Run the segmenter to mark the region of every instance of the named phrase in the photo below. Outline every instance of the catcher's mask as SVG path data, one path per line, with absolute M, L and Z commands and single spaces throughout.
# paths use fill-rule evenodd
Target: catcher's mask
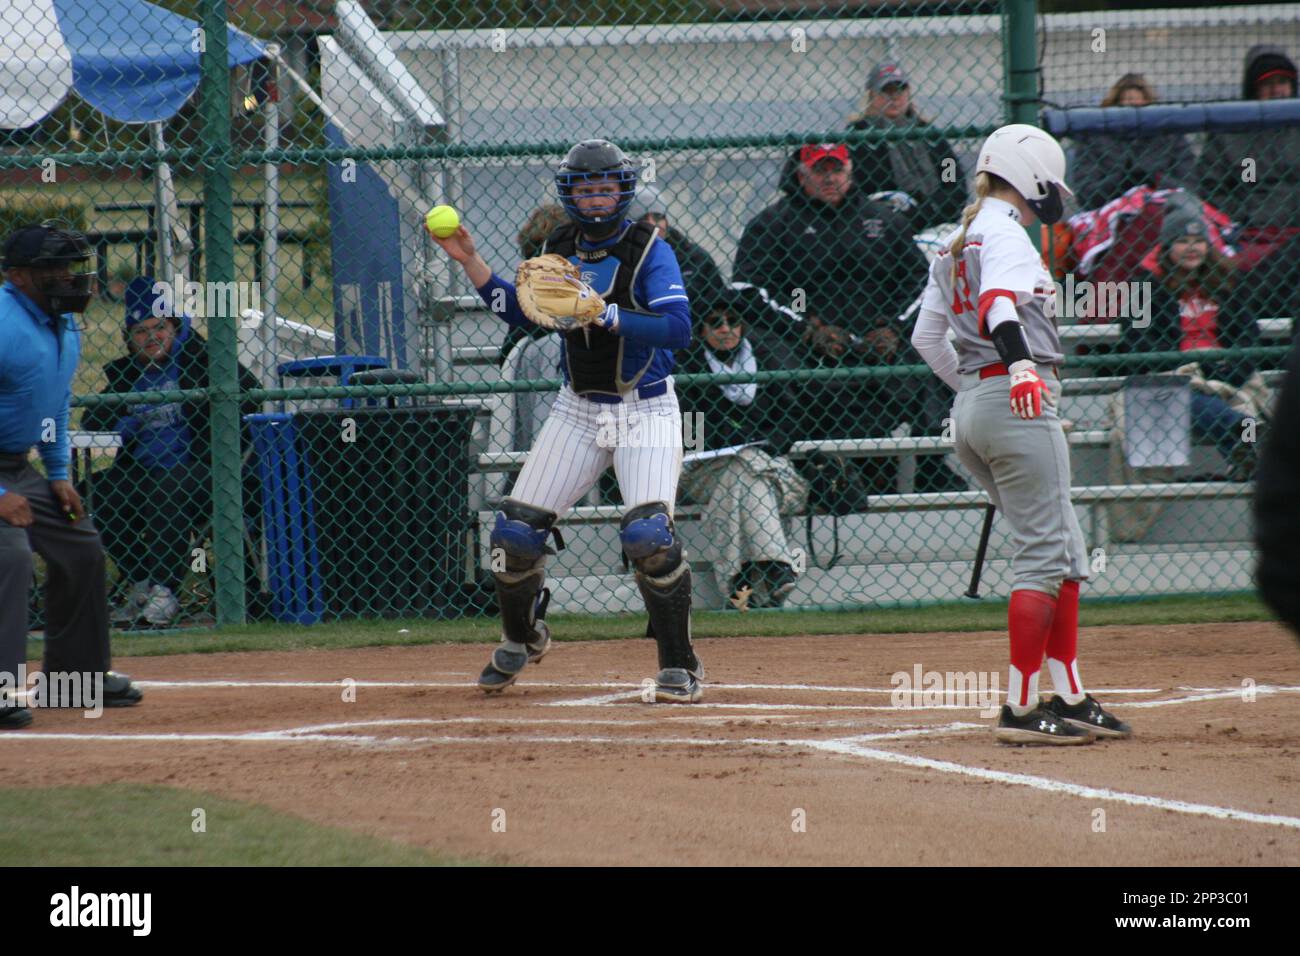
M 22 268 L 31 269 L 35 288 L 48 299 L 48 311 L 53 315 L 84 312 L 95 289 L 96 275 L 92 260 L 92 250 L 85 237 L 58 221 L 48 220 L 39 224 L 21 227 L 11 235 L 5 245 L 3 265 L 5 269 Z
M 609 233 L 621 223 L 636 193 L 638 174 L 632 162 L 617 145 L 605 140 L 586 140 L 574 146 L 559 166 L 555 178 L 558 197 L 568 216 L 576 223 L 590 228 L 583 231 L 590 233 Z M 611 212 L 598 216 L 587 215 L 581 212 L 575 200 L 574 190 L 577 185 L 597 182 L 615 182 L 619 188 L 616 205 Z

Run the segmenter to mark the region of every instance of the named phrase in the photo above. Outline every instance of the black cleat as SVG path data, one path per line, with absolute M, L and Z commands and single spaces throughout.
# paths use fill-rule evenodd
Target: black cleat
M 1008 705 L 1003 705 L 995 731 L 995 738 L 998 742 L 1019 745 L 1078 745 L 1091 743 L 1093 738 L 1092 732 L 1050 712 L 1043 706 L 1036 707 L 1024 716 L 1016 716 Z
M 1059 695 L 1055 695 L 1046 703 L 1042 705 L 1042 710 L 1071 724 L 1076 727 L 1087 729 L 1097 736 L 1109 738 L 1124 739 L 1131 737 L 1132 731 L 1130 725 L 1118 719 L 1103 709 L 1099 703 L 1089 694 L 1077 705 L 1069 705 Z
M 30 709 L 26 707 L 10 704 L 0 708 L 0 730 L 13 730 L 25 728 L 33 722 L 33 716 Z
M 699 680 L 695 674 L 684 668 L 665 668 L 660 671 L 656 679 L 654 698 L 656 702 L 679 703 L 696 703 L 702 699 L 702 688 Z
M 511 651 L 502 646 L 495 649 L 489 664 L 483 670 L 478 681 L 478 687 L 486 693 L 493 693 L 501 691 L 513 684 L 528 663 L 538 663 L 549 650 L 552 643 L 549 627 L 539 619 L 535 625 L 538 639 L 526 645 L 527 653 Z
M 142 700 L 143 694 L 139 687 L 132 682 L 128 676 L 112 671 L 108 671 L 104 673 L 103 694 L 104 698 L 103 703 L 105 707 L 121 707 L 134 706 Z

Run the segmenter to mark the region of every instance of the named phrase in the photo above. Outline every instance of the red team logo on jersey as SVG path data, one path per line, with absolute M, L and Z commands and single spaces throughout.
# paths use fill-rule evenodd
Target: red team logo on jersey
M 953 283 L 953 299 L 951 308 L 954 315 L 959 315 L 966 311 L 974 311 L 975 307 L 971 300 L 969 283 L 966 273 L 966 263 L 964 259 L 957 260 L 956 276 Z

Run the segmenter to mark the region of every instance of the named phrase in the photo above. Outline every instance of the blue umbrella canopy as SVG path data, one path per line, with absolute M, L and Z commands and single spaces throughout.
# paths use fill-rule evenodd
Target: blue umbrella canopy
M 31 126 L 52 113 L 71 91 L 112 119 L 132 123 L 156 122 L 173 116 L 198 88 L 204 39 L 199 23 L 142 0 L 0 0 L 0 128 L 15 129 Z M 266 55 L 262 44 L 230 26 L 228 30 L 228 67 L 249 63 Z

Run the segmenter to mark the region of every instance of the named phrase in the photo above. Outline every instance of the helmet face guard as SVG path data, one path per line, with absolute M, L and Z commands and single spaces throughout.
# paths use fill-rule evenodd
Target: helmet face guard
M 1042 199 L 1026 199 L 1027 203 L 1041 222 L 1049 225 L 1057 223 L 1062 217 L 1064 212 L 1064 204 L 1060 188 L 1054 183 L 1047 183 L 1047 196 Z
M 84 312 L 96 288 L 96 275 L 91 248 L 84 236 L 70 229 L 59 228 L 63 224 L 53 221 L 47 221 L 40 224 L 46 231 L 38 249 L 32 250 L 19 261 L 7 261 L 5 266 L 31 269 L 33 276 L 33 283 L 38 291 L 48 299 L 48 311 L 53 315 Z
M 561 164 L 555 176 L 557 197 L 571 220 L 584 226 L 595 227 L 600 231 L 612 231 L 623 219 L 636 195 L 638 176 L 635 166 L 615 144 L 602 140 L 586 140 L 574 146 Z M 584 212 L 578 207 L 576 190 L 580 185 L 611 182 L 617 185 L 614 208 L 606 213 L 596 216 Z

